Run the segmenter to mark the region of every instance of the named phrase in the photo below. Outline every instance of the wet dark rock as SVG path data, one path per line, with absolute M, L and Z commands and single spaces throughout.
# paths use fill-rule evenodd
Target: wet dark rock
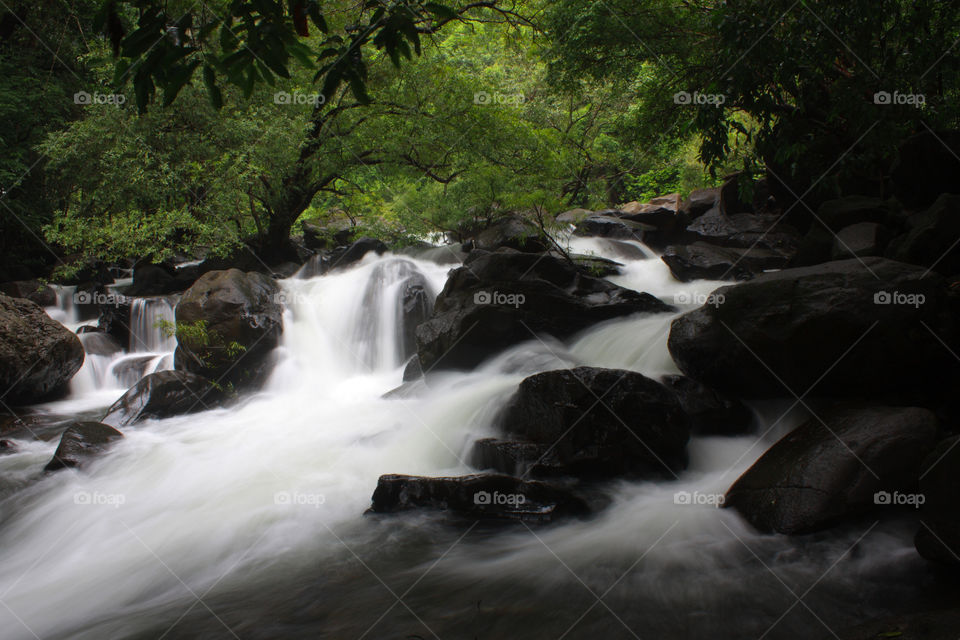
M 113 337 L 103 332 L 94 330 L 94 331 L 78 332 L 85 353 L 89 355 L 107 356 L 111 356 L 121 352 L 124 348 Z
M 891 177 L 896 197 L 908 207 L 912 209 L 920 209 L 930 206 L 941 194 L 948 193 L 957 194 L 960 190 L 960 131 L 924 131 L 906 140 L 899 149 L 899 157 L 892 170 Z
M 739 435 L 750 432 L 753 426 L 754 418 L 748 407 L 738 400 L 727 396 L 688 377 L 680 375 L 668 375 L 661 378 L 661 382 L 676 395 L 681 407 L 690 418 L 692 433 L 699 435 Z
M 59 445 L 52 459 L 45 467 L 44 471 L 54 471 L 65 468 L 81 467 L 88 460 L 104 452 L 110 443 L 122 438 L 123 434 L 112 427 L 101 423 L 93 422 L 79 422 L 71 425 L 62 435 Z
M 102 420 L 104 424 L 120 427 L 130 425 L 149 419 L 160 419 L 197 412 L 220 406 L 228 399 L 227 395 L 209 380 L 188 372 L 167 370 L 147 375 L 131 388 L 115 403 L 110 407 Z
M 875 509 L 893 508 L 877 496 L 878 492 L 915 493 L 921 464 L 936 442 L 938 422 L 933 412 L 922 408 L 846 404 L 832 407 L 820 412 L 776 443 L 734 483 L 727 493 L 725 506 L 735 509 L 759 531 L 799 534 L 817 531 Z
M 697 242 L 684 246 L 668 246 L 661 258 L 668 266 L 675 278 L 684 283 L 699 279 L 716 280 L 747 280 L 767 270 L 785 268 L 790 259 L 779 253 L 768 249 L 757 247 L 749 249 L 716 246 L 702 242 Z
M 459 477 L 435 478 L 398 475 L 385 475 L 380 477 L 372 499 L 371 513 L 385 514 L 424 509 L 444 512 L 462 518 L 481 520 L 496 520 L 535 522 L 548 522 L 567 517 L 586 515 L 589 511 L 588 504 L 565 488 L 537 481 L 526 481 L 503 475 L 474 475 Z
M 882 255 L 889 240 L 890 234 L 887 228 L 881 224 L 872 222 L 862 222 L 845 227 L 839 231 L 834 239 L 831 256 L 835 260 L 845 259 L 853 257 L 859 257 L 878 256 Z
M 386 253 L 388 249 L 386 245 L 381 241 L 377 239 L 368 237 L 363 237 L 352 243 L 349 247 L 337 249 L 330 254 L 328 269 L 339 269 L 348 267 L 362 260 L 368 252 L 373 252 L 379 255 Z
M 464 251 L 476 249 L 487 251 L 496 251 L 502 248 L 508 248 L 519 252 L 537 253 L 549 250 L 550 246 L 541 236 L 539 229 L 532 223 L 519 216 L 508 216 L 476 234 L 470 238 L 470 243 L 464 246 Z
M 944 275 L 952 275 L 960 272 L 960 246 L 957 242 L 960 237 L 960 195 L 943 194 L 925 211 L 909 217 L 906 222 L 907 228 L 905 233 L 891 241 L 886 256 L 896 260 L 929 267 Z
M 546 334 L 563 339 L 598 322 L 636 313 L 657 313 L 671 311 L 671 307 L 653 296 L 625 289 L 589 274 L 569 261 L 547 254 L 535 254 L 502 250 L 495 253 L 473 251 L 464 266 L 452 272 L 443 290 L 436 299 L 433 315 L 417 329 L 418 351 L 423 368 L 469 369 L 509 346 L 534 339 L 536 334 Z
M 643 241 L 645 230 L 651 230 L 652 227 L 625 219 L 609 216 L 591 216 L 576 224 L 574 235 L 586 237 L 596 237 Z
M 735 397 L 782 397 L 806 393 L 816 384 L 816 392 L 823 395 L 877 397 L 902 403 L 927 403 L 934 400 L 956 373 L 958 363 L 944 344 L 957 346 L 956 303 L 941 278 L 923 268 L 873 257 L 764 274 L 737 286 L 720 288 L 713 294 L 724 303 L 702 307 L 674 319 L 668 342 L 669 350 L 682 373 Z
M 57 302 L 56 293 L 53 288 L 36 280 L 22 280 L 0 284 L 0 293 L 15 298 L 23 298 L 35 303 L 42 307 L 49 307 L 56 306 Z

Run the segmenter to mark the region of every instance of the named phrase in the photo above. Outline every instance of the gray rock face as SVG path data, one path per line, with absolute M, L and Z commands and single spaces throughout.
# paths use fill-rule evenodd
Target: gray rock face
M 960 236 L 960 195 L 952 195 L 944 194 L 928 210 L 911 216 L 907 221 L 907 232 L 891 241 L 887 254 L 889 258 L 930 267 L 945 275 L 954 275 L 960 272 L 960 249 L 957 245 L 957 240 Z
M 876 492 L 909 492 L 915 490 L 921 462 L 934 446 L 938 425 L 937 417 L 929 410 L 912 407 L 887 407 L 872 405 L 839 405 L 818 413 L 819 417 L 807 421 L 771 447 L 727 492 L 725 506 L 735 509 L 760 531 L 799 534 L 819 530 L 874 508 L 884 508 L 883 501 L 875 498 Z
M 662 260 L 667 264 L 675 278 L 683 282 L 700 279 L 721 280 L 747 280 L 769 269 L 780 269 L 786 266 L 790 259 L 777 252 L 759 247 L 749 248 L 722 247 L 700 242 L 684 246 L 668 246 L 662 256 Z
M 739 397 L 785 397 L 806 392 L 816 384 L 816 393 L 836 396 L 891 397 L 935 398 L 956 370 L 958 364 L 944 344 L 957 344 L 956 303 L 941 278 L 922 268 L 878 258 L 864 258 L 869 272 L 859 260 L 849 260 L 761 275 L 742 285 L 719 288 L 714 294 L 723 297 L 723 304 L 706 306 L 674 319 L 667 345 L 681 372 L 715 389 Z
M 69 381 L 82 366 L 84 359 L 84 349 L 78 337 L 47 315 L 40 306 L 26 299 L 10 297 L 0 294 L 0 387 L 7 403 L 26 404 L 38 402 L 64 391 Z
M 188 336 L 179 337 L 175 359 L 176 369 L 201 375 L 224 385 L 231 383 L 237 386 L 251 385 L 262 380 L 269 371 L 269 353 L 277 344 L 282 331 L 282 308 L 279 302 L 280 288 L 273 279 L 263 274 L 230 269 L 226 271 L 212 271 L 201 277 L 182 297 L 176 308 L 177 324 L 196 328 L 198 322 L 205 323 L 206 340 Z
M 548 334 L 558 338 L 565 338 L 598 322 L 637 313 L 657 313 L 669 311 L 673 308 L 650 295 L 628 290 L 591 275 L 574 264 L 550 254 L 535 254 L 502 250 L 495 253 L 476 251 L 471 253 L 465 266 L 453 271 L 436 300 L 432 317 L 417 328 L 418 351 L 422 368 L 470 369 L 505 348 L 534 338 L 535 334 Z

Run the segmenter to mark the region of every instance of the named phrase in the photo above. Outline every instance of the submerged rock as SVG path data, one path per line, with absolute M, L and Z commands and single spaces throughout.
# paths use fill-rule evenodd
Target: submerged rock
M 483 520 L 507 520 L 537 522 L 549 522 L 565 517 L 586 515 L 590 510 L 586 503 L 566 488 L 536 481 L 527 481 L 503 475 L 474 475 L 458 477 L 425 477 L 398 475 L 385 475 L 380 477 L 372 499 L 371 513 L 388 514 L 420 509 L 434 510 L 465 518 Z
M 227 399 L 227 395 L 206 378 L 184 371 L 172 371 L 168 370 L 150 374 L 144 377 L 109 408 L 101 422 L 113 426 L 126 426 L 148 419 L 159 419 L 201 411 L 222 405 Z
M 51 471 L 82 466 L 85 461 L 103 452 L 110 443 L 123 437 L 123 434 L 112 427 L 105 424 L 94 422 L 79 422 L 73 424 L 63 433 L 58 447 L 53 457 L 43 470 Z
M 878 492 L 915 493 L 921 462 L 934 446 L 938 425 L 937 417 L 929 410 L 913 407 L 892 407 L 850 404 L 831 407 L 798 427 L 771 447 L 734 484 L 727 493 L 724 506 L 735 509 L 759 531 L 798 534 L 817 531 L 875 508 L 883 508 L 888 504 Z
M 84 349 L 78 337 L 48 316 L 40 306 L 26 299 L 9 297 L 0 293 L 0 387 L 5 401 L 9 404 L 28 404 L 42 401 L 65 391 L 70 380 L 81 367 L 84 361 Z

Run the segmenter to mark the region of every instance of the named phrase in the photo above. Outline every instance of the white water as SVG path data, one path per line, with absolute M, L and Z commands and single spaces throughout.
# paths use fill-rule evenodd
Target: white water
M 179 627 L 170 637 L 232 637 L 204 608 L 212 602 L 238 637 L 321 637 L 320 628 L 342 629 L 328 637 L 359 637 L 394 600 L 378 582 L 382 572 L 398 595 L 443 557 L 445 561 L 420 588 L 432 594 L 428 624 L 445 637 L 475 637 L 462 624 L 474 618 L 472 601 L 483 598 L 499 607 L 490 613 L 522 626 L 528 614 L 545 623 L 530 622 L 527 632 L 505 631 L 484 617 L 485 637 L 559 637 L 549 626 L 558 621 L 555 598 L 587 598 L 563 628 L 596 601 L 581 588 L 588 584 L 599 595 L 642 558 L 642 570 L 628 576 L 618 592 L 631 611 L 653 610 L 644 627 L 658 629 L 657 618 L 682 619 L 698 607 L 716 616 L 717 598 L 726 593 L 747 611 L 762 621 L 757 636 L 792 603 L 775 600 L 753 553 L 806 587 L 831 567 L 840 585 L 913 562 L 908 540 L 888 535 L 864 542 L 878 552 L 845 564 L 838 559 L 862 531 L 816 545 L 799 559 L 786 538 L 761 536 L 748 529 L 733 512 L 674 503 L 676 492 L 722 493 L 778 433 L 803 417 L 785 417 L 765 438 L 695 439 L 691 444 L 691 467 L 674 483 L 617 483 L 608 490 L 614 504 L 598 518 L 530 532 L 524 528 L 457 544 L 460 532 L 438 531 L 415 515 L 377 527 L 360 518 L 381 473 L 440 475 L 470 473 L 463 461 L 474 439 L 491 434 L 496 411 L 524 377 L 532 372 L 579 364 L 630 368 L 652 376 L 676 371 L 665 345 L 671 314 L 617 320 L 564 342 L 533 339 L 498 355 L 472 373 L 435 374 L 418 396 L 386 400 L 380 396 L 401 383 L 402 367 L 396 352 L 396 298 L 401 269 L 389 254 L 325 277 L 283 281 L 286 303 L 283 340 L 275 355 L 278 364 L 266 388 L 233 407 L 126 428 L 124 440 L 82 472 L 66 471 L 38 479 L 3 500 L 0 533 L 0 625 L 4 638 L 92 638 L 159 637 L 195 604 L 188 620 L 207 627 Z M 676 284 L 659 259 L 634 262 L 614 281 L 674 301 L 674 295 L 707 295 L 718 283 Z M 270 619 L 294 601 L 273 586 L 302 576 L 295 590 L 328 622 L 302 624 L 299 635 L 258 630 L 256 621 Z M 40 472 L 56 444 L 30 442 L 0 460 L 0 474 Z M 57 411 L 88 410 L 93 399 L 106 407 L 101 387 L 57 404 Z M 448 268 L 412 259 L 434 293 L 441 290 Z M 396 619 L 403 608 L 367 638 L 410 628 L 423 637 L 433 636 L 416 622 Z M 366 571 L 366 561 L 393 551 L 401 568 Z M 726 621 L 731 638 L 754 626 Z M 462 616 L 444 617 L 462 602 L 469 604 Z M 370 286 L 378 292 L 368 305 L 360 304 Z M 424 550 L 412 541 L 434 535 Z M 617 634 L 624 629 L 610 616 L 606 621 Z M 606 629 L 587 617 L 583 627 Z M 482 594 L 474 594 L 471 585 L 487 585 Z

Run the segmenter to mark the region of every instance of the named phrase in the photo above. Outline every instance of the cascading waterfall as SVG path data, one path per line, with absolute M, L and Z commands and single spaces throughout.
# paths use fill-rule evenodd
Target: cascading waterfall
M 175 317 L 174 310 L 179 296 L 135 298 L 131 301 L 129 352 L 134 353 L 170 353 L 176 348 L 176 339 L 170 330 L 175 325 Z
M 496 355 L 472 373 L 436 373 L 417 394 L 387 400 L 382 395 L 400 384 L 410 325 L 443 286 L 449 266 L 386 255 L 325 276 L 282 281 L 286 308 L 276 367 L 266 387 L 231 407 L 124 428 L 126 437 L 85 469 L 35 478 L 1 500 L 0 624 L 5 638 L 242 638 L 479 637 L 677 637 L 753 637 L 786 638 L 819 637 L 827 632 L 801 606 L 779 619 L 798 595 L 817 583 L 803 601 L 830 625 L 869 615 L 863 602 L 904 604 L 908 573 L 919 571 L 907 530 L 884 524 L 859 543 L 857 555 L 844 556 L 862 530 L 799 542 L 753 532 L 733 513 L 704 505 L 677 505 L 676 492 L 722 493 L 775 437 L 695 438 L 690 445 L 691 465 L 676 482 L 612 482 L 605 490 L 611 505 L 596 518 L 532 530 L 519 525 L 496 532 L 441 526 L 424 513 L 388 519 L 362 518 L 379 475 L 389 472 L 434 475 L 471 473 L 463 462 L 473 440 L 492 434 L 496 412 L 526 375 L 558 367 L 588 365 L 630 368 L 654 377 L 676 371 L 665 347 L 670 314 L 607 322 L 565 342 L 532 340 Z M 613 281 L 655 294 L 685 310 L 718 283 L 675 283 L 660 260 L 637 260 Z M 37 473 L 52 455 L 56 442 L 29 442 L 0 459 L 0 474 Z M 60 403 L 62 410 L 83 406 L 83 396 Z M 783 420 L 776 433 L 804 418 L 799 413 Z M 776 406 L 762 426 L 777 420 Z M 400 314 L 402 300 L 415 301 Z

